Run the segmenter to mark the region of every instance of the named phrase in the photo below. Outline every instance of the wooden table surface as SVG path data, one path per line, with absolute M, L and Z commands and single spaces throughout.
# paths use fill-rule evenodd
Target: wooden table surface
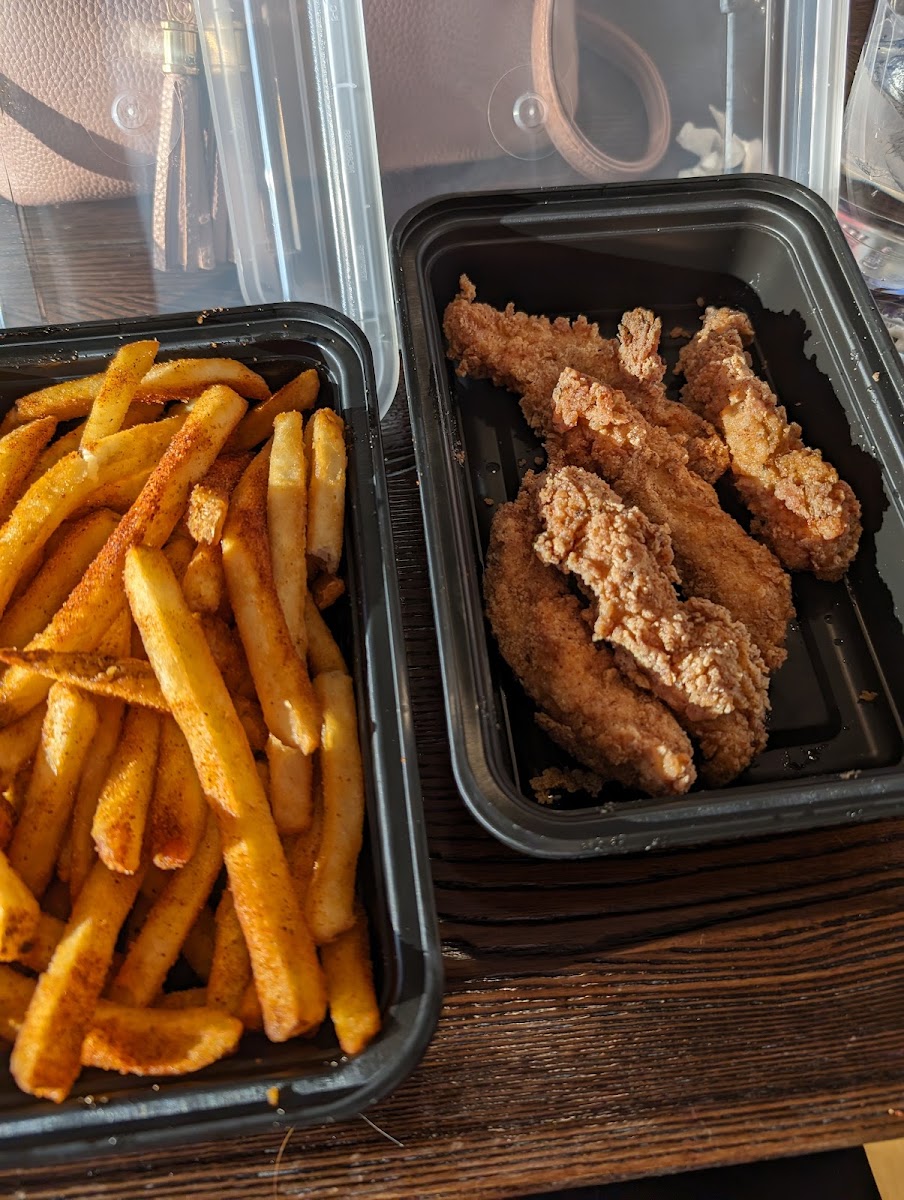
M 444 1006 L 435 1038 L 418 1070 L 389 1098 L 349 1123 L 188 1147 L 180 1150 L 0 1175 L 0 1194 L 36 1200 L 53 1197 L 241 1197 L 511 1197 L 537 1191 L 838 1147 L 904 1135 L 904 954 L 899 915 L 904 904 L 904 819 L 706 849 L 568 864 L 532 861 L 507 851 L 474 823 L 457 795 L 450 769 L 416 478 L 404 405 L 397 403 L 384 428 L 422 783 L 447 981 Z M 152 276 L 131 204 L 115 203 L 26 214 L 29 257 L 20 254 L 12 209 L 0 207 L 0 289 L 7 322 L 63 320 L 84 315 L 192 308 L 210 295 L 209 278 Z M 853 65 L 871 5 L 856 2 L 852 24 Z M 241 302 L 230 268 L 216 279 L 222 304 Z M 104 299 L 90 303 L 101 280 Z

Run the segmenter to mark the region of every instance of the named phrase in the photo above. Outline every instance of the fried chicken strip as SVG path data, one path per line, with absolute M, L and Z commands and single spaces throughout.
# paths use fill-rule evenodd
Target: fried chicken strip
M 623 678 L 607 648 L 595 646 L 578 597 L 571 594 L 564 576 L 538 559 L 532 546 L 541 529 L 535 500 L 540 478 L 528 475 L 517 499 L 499 508 L 493 521 L 484 580 L 487 615 L 503 656 L 541 710 L 536 721 L 561 746 L 592 771 L 657 796 L 686 792 L 695 779 L 691 744 L 664 704 Z
M 646 309 L 635 309 L 623 316 L 617 340 L 600 337 L 598 326 L 580 315 L 573 323 L 562 317 L 553 320 L 516 311 L 511 303 L 502 312 L 476 300 L 476 290 L 467 276 L 460 277 L 460 293 L 447 307 L 443 323 L 450 358 L 458 360 L 457 374 L 487 379 L 520 395 L 523 413 L 534 431 L 544 439 L 551 431 L 552 393 L 561 371 L 568 366 L 624 392 L 650 422 L 667 430 L 686 451 L 690 468 L 713 483 L 728 467 L 728 452 L 714 428 L 690 409 L 667 398 L 663 381 L 665 366 L 658 352 L 662 322 Z
M 605 478 L 625 503 L 638 507 L 652 523 L 669 527 L 676 568 L 686 595 L 698 596 L 724 606 L 734 618 L 747 626 L 768 670 L 774 670 L 784 661 L 787 624 L 794 614 L 789 579 L 771 552 L 748 535 L 721 507 L 714 489 L 688 469 L 685 452 L 661 429 L 649 423 L 622 393 L 567 368 L 562 374 L 553 394 L 555 439 L 549 442 L 550 462 L 578 465 Z
M 839 580 L 857 552 L 861 531 L 860 506 L 850 486 L 840 479 L 835 468 L 802 442 L 800 425 L 788 421 L 786 412 L 766 382 L 755 375 L 745 348 L 754 335 L 747 315 L 729 308 L 707 308 L 701 328 L 681 351 L 677 368 L 687 379 L 681 398 L 696 412 L 714 423 L 725 437 L 731 457 L 731 473 L 738 492 L 753 516 L 752 531 L 769 545 L 788 569 L 812 571 L 821 580 Z
M 686 730 L 699 741 L 705 764 L 700 775 L 712 786 L 724 785 L 740 773 L 765 745 L 768 678 L 763 661 L 745 626 L 734 620 L 724 607 L 695 596 L 682 603 L 673 586 L 679 582 L 667 528 L 651 523 L 638 508 L 626 506 L 602 478 L 575 466 L 550 471 L 539 497 L 539 513 L 544 529 L 533 545 L 541 561 L 576 576 L 593 601 L 593 637 L 615 645 L 615 661 L 641 680 L 673 711 Z

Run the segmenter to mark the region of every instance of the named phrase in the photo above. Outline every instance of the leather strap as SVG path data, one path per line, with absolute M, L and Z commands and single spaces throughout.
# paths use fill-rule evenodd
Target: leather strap
M 576 125 L 563 101 L 554 69 L 553 44 L 555 0 L 534 0 L 531 49 L 535 89 L 548 105 L 547 131 L 553 144 L 565 160 L 579 173 L 594 181 L 626 179 L 648 176 L 663 158 L 668 148 L 671 130 L 671 114 L 667 91 L 657 67 L 648 54 L 622 30 L 591 10 L 581 7 L 580 18 L 600 56 L 611 61 L 633 80 L 640 91 L 647 114 L 649 133 L 647 146 L 643 156 L 635 160 L 619 160 L 594 146 Z
M 0 110 L 18 123 L 21 127 L 63 159 L 94 173 L 123 182 L 135 182 L 136 171 L 149 171 L 153 169 L 155 158 L 137 153 L 124 154 L 123 147 L 100 135 L 92 133 L 78 122 L 67 117 L 28 92 L 4 75 L 0 73 Z

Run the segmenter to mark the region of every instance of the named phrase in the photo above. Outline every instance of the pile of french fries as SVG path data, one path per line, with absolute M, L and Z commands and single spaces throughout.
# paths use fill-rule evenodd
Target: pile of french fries
M 145 1076 L 195 1071 L 235 1051 L 244 1030 L 262 1030 L 273 1042 L 313 1034 L 330 1015 L 342 1051 L 357 1054 L 379 1031 L 366 915 L 355 888 L 365 800 L 354 691 L 348 668 L 321 612 L 340 595 L 347 457 L 342 419 L 329 408 L 317 408 L 318 373 L 308 369 L 272 395 L 263 378 L 236 360 L 212 358 L 157 362 L 157 341 L 124 344 L 102 374 L 69 381 L 21 397 L 0 426 L 0 758 L 0 991 L 0 1037 L 12 1043 L 10 1069 L 21 1090 L 59 1102 L 69 1094 L 83 1064 Z

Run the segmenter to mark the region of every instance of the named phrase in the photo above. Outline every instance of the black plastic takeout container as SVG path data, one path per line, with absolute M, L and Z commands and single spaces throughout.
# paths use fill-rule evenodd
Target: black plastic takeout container
M 7 1072 L 0 1083 L 0 1166 L 18 1166 L 114 1151 L 120 1152 L 351 1118 L 397 1085 L 417 1064 L 434 1030 L 441 999 L 441 967 L 413 739 L 397 583 L 374 382 L 368 344 L 352 322 L 329 309 L 302 303 L 18 331 L 0 336 L 0 406 L 4 411 L 17 396 L 55 381 L 99 370 L 123 341 L 155 336 L 162 343 L 158 358 L 216 355 L 238 358 L 260 372 L 274 388 L 309 366 L 317 368 L 322 383 L 318 404 L 332 405 L 346 420 L 349 459 L 345 562 L 348 593 L 328 614 L 354 674 L 368 803 L 368 822 L 361 864 L 361 889 L 370 917 L 375 974 L 383 1018 L 383 1031 L 365 1051 L 351 1060 L 343 1057 L 328 1022 L 317 1038 L 274 1045 L 260 1035 L 245 1035 L 235 1056 L 182 1079 L 140 1079 L 84 1070 L 70 1098 L 59 1106 L 20 1093 Z
M 419 475 L 454 770 L 461 793 L 476 817 L 501 840 L 528 854 L 550 857 L 605 855 L 871 819 L 903 810 L 904 643 L 900 619 L 904 598 L 904 460 L 901 364 L 830 209 L 800 185 L 770 177 L 748 176 L 460 197 L 425 205 L 411 212 L 395 232 L 394 258 L 404 323 L 406 379 Z M 756 333 L 753 357 L 813 446 L 820 448 L 852 485 L 863 506 L 864 533 L 860 551 L 845 580 L 834 585 L 795 575 L 794 598 L 798 616 L 789 633 L 789 659 L 772 680 L 769 745 L 731 787 L 660 800 L 640 799 L 614 787 L 600 797 L 570 796 L 548 807 L 535 802 L 528 781 L 545 767 L 574 765 L 534 724 L 534 707 L 501 659 L 484 618 L 481 566 L 495 507 L 516 495 L 522 474 L 543 464 L 539 444 L 524 421 L 515 396 L 484 381 L 460 379 L 446 357 L 441 318 L 463 272 L 476 284 L 478 300 L 551 316 L 587 314 L 611 337 L 623 311 L 641 304 L 662 316 L 664 356 L 673 364 L 684 330 L 697 329 L 704 304 L 736 305 L 750 313 Z

